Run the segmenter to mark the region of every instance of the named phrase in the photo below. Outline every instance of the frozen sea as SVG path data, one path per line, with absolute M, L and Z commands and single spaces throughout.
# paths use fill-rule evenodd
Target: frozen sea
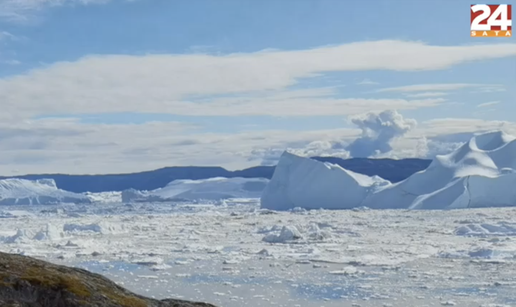
M 235 199 L 219 203 L 166 203 L 69 205 L 0 207 L 0 250 L 40 258 L 50 262 L 84 268 L 104 275 L 134 292 L 156 298 L 172 297 L 209 302 L 221 307 L 260 306 L 354 307 L 363 306 L 491 306 L 516 306 L 516 208 L 473 209 L 441 211 L 377 210 L 362 209 L 333 211 L 323 210 L 278 212 L 260 209 L 258 199 Z

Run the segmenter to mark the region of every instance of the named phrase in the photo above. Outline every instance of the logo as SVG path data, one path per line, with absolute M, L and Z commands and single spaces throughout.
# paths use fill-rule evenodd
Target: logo
M 507 4 L 490 5 L 484 4 L 471 5 L 471 10 L 470 37 L 512 37 L 512 6 Z

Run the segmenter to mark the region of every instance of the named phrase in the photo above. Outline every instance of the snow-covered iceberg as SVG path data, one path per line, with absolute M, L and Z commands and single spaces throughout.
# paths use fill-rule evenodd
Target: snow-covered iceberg
M 319 208 L 336 209 L 344 209 L 361 206 L 379 209 L 405 208 L 410 209 L 448 209 L 482 207 L 516 206 L 516 138 L 499 131 L 479 134 L 450 154 L 437 156 L 427 169 L 414 174 L 402 182 L 394 184 L 376 177 L 369 177 L 351 172 L 334 165 L 326 164 L 306 158 L 298 157 L 288 153 L 283 154 L 272 178 L 261 198 L 262 208 L 282 210 L 298 207 L 309 209 Z
M 0 180 L 0 205 L 43 205 L 61 203 L 91 203 L 91 200 L 87 196 L 63 190 L 57 188 L 55 181 L 52 179 L 44 179 L 34 180 L 16 179 L 13 178 L 9 179 L 4 179 Z
M 162 188 L 150 191 L 126 190 L 122 192 L 122 202 L 155 202 L 181 200 L 218 200 L 234 198 L 259 198 L 270 180 L 262 178 L 229 178 L 217 177 L 213 178 L 200 180 L 176 180 L 171 182 L 166 186 Z

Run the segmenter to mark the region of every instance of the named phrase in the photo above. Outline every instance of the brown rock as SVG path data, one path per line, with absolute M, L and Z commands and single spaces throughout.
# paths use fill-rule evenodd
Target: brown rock
M 0 253 L 0 306 L 7 307 L 80 307 L 84 306 L 109 307 L 215 307 L 214 305 L 173 299 L 159 300 L 152 299 L 137 295 L 119 286 L 101 275 L 80 269 L 57 265 L 29 257 L 4 253 Z

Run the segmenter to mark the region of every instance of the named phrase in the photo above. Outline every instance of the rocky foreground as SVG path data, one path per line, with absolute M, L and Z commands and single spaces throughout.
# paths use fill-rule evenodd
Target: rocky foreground
M 2 253 L 0 251 L 0 306 L 5 307 L 74 307 L 85 306 L 110 307 L 216 307 L 210 304 L 168 299 L 159 301 L 137 295 L 117 285 L 103 276 L 85 270 L 57 265 L 25 256 Z

